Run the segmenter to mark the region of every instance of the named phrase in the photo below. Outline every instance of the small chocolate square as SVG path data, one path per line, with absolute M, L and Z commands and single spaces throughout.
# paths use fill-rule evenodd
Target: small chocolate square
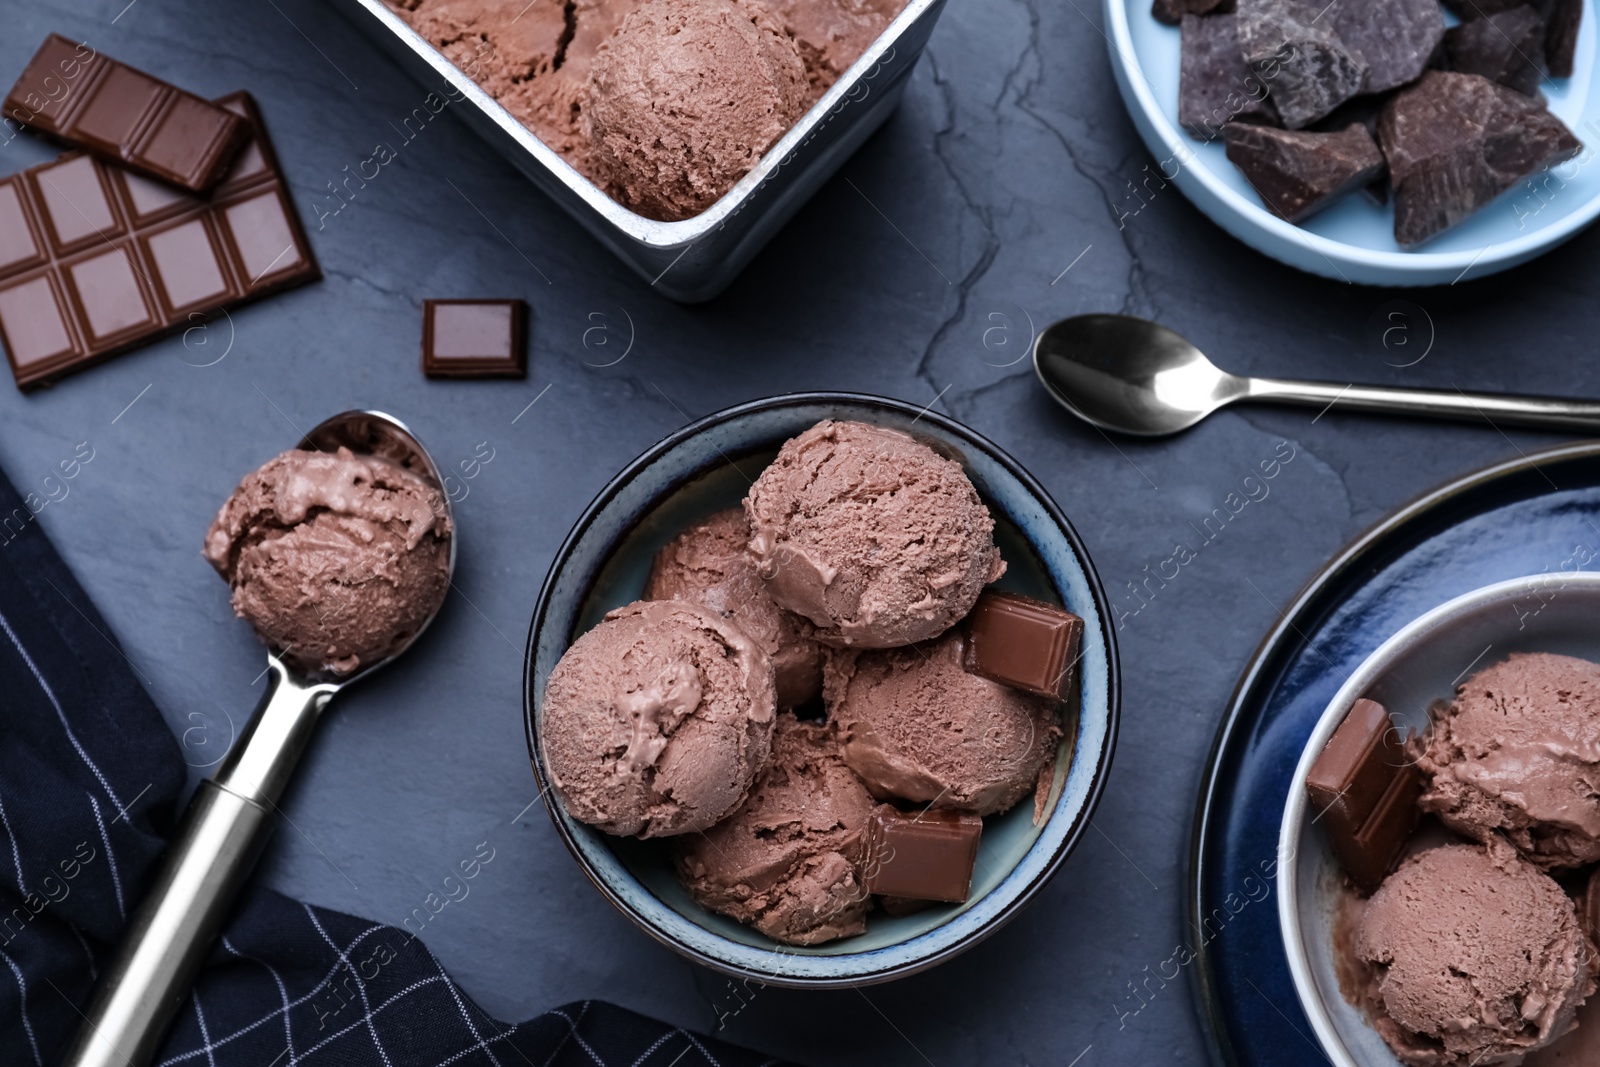
M 226 207 L 222 213 L 232 240 L 246 288 L 253 289 L 269 284 L 278 275 L 298 268 L 308 259 L 302 249 L 284 199 L 275 188 Z
M 64 311 L 61 299 L 48 275 L 41 275 L 14 283 L 0 290 L 0 336 L 15 371 L 20 372 L 54 360 L 76 356 L 77 348 L 66 324 L 69 317 Z
M 19 183 L 15 180 L 0 182 L 0 270 L 12 271 L 32 265 L 41 259 L 41 251 L 38 239 L 28 218 Z
M 1394 726 L 1385 707 L 1365 698 L 1356 701 L 1314 762 L 1304 784 L 1315 815 L 1313 822 L 1320 825 L 1348 877 L 1365 891 L 1375 890 L 1399 855 L 1419 818 L 1417 802 L 1424 788 L 1422 774 L 1406 754 L 1402 732 Z
M 211 231 L 204 216 L 190 219 L 143 239 L 147 257 L 153 268 L 153 283 L 160 292 L 168 315 L 175 315 L 197 306 L 209 306 L 236 296 L 229 282 L 220 243 Z
M 867 854 L 863 865 L 866 888 L 872 893 L 894 898 L 961 903 L 968 898 L 983 822 L 976 813 L 929 809 L 911 816 L 888 805 L 879 805 L 869 819 L 867 831 Z
M 526 376 L 526 304 L 519 299 L 486 300 L 425 300 L 422 351 L 422 370 L 428 378 L 521 378 Z
M 83 108 L 71 121 L 71 134 L 74 141 L 91 150 L 114 156 L 120 154 L 131 144 L 136 129 L 169 91 L 162 83 L 131 68 L 117 65 L 111 67 Z
M 133 223 L 142 225 L 194 209 L 198 202 L 194 196 L 168 185 L 129 171 L 119 171 L 116 176 L 124 190 L 126 207 Z
M 88 155 L 79 155 L 34 169 L 32 173 L 39 200 L 43 204 L 46 220 L 60 252 L 72 252 L 117 235 L 121 230 L 110 196 L 110 191 L 95 160 Z
M 1013 687 L 1054 699 L 1062 699 L 1072 691 L 1084 624 L 1082 618 L 1055 605 L 1016 594 L 990 591 L 983 594 L 966 620 L 967 636 L 964 652 L 964 665 L 967 671 Z
M 158 321 L 139 284 L 138 271 L 129 246 L 119 246 L 109 251 L 96 253 L 69 266 L 66 271 L 75 301 L 88 332 L 86 340 L 96 346 L 117 340 L 131 332 L 148 330 Z

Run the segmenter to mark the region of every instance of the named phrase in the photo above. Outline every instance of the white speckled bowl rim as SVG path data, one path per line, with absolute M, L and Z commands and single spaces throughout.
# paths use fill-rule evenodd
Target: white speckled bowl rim
M 1462 631 L 1504 633 L 1480 653 L 1481 636 L 1465 642 L 1439 669 L 1440 683 L 1405 686 L 1416 707 L 1385 706 L 1412 727 L 1426 722 L 1426 702 L 1451 696 L 1456 683 L 1449 680 L 1457 665 L 1477 670 L 1513 652 L 1543 650 L 1593 659 L 1600 648 L 1600 630 L 1593 639 L 1581 634 L 1582 618 L 1600 617 L 1600 572 L 1545 573 L 1499 582 L 1459 596 L 1408 623 L 1376 649 L 1336 692 L 1306 744 L 1291 782 L 1301 783 L 1355 699 L 1370 693 L 1383 702 L 1385 677 L 1408 661 L 1439 654 L 1439 646 L 1463 640 Z M 1334 969 L 1331 922 L 1342 877 L 1323 833 L 1310 831 L 1305 789 L 1291 788 L 1284 808 L 1278 847 L 1279 877 L 1278 915 L 1289 968 L 1301 1003 L 1323 1049 L 1335 1067 L 1399 1067 L 1397 1060 L 1361 1012 L 1342 997 Z M 1490 611 L 1504 612 L 1503 625 L 1484 621 Z M 1531 616 L 1517 609 L 1542 602 L 1545 606 Z
M 585 512 L 555 556 L 534 612 L 524 673 L 525 729 L 536 776 L 557 830 L 589 878 L 612 903 L 649 934 L 688 957 L 725 973 L 773 984 L 809 988 L 854 987 L 921 971 L 966 949 L 1000 927 L 1048 881 L 1084 833 L 1108 776 L 1121 708 L 1117 653 L 1106 597 L 1077 533 L 1040 485 L 997 446 L 950 419 L 897 400 L 847 393 L 800 393 L 746 403 L 709 416 L 678 431 L 643 454 L 612 480 Z M 903 941 L 865 951 L 816 954 L 775 944 L 764 948 L 724 937 L 668 907 L 632 875 L 614 853 L 606 835 L 568 817 L 547 789 L 536 738 L 544 680 L 567 647 L 591 586 L 617 543 L 659 502 L 703 472 L 755 447 L 775 447 L 823 418 L 853 419 L 900 427 L 955 448 L 984 496 L 1025 534 L 1063 601 L 1085 618 L 1077 737 L 1057 799 L 1031 848 L 989 893 L 932 929 Z

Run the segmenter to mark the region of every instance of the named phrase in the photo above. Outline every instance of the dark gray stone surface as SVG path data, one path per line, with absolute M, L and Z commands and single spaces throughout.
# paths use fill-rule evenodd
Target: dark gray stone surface
M 494 451 L 461 502 L 460 590 L 410 659 L 340 698 L 301 772 L 260 877 L 285 893 L 397 923 L 481 840 L 497 851 L 468 897 L 431 920 L 424 940 L 492 1013 L 515 1020 L 574 997 L 597 996 L 704 1029 L 736 1005 L 721 979 L 675 957 L 617 915 L 582 878 L 538 807 L 511 822 L 535 796 L 524 748 L 518 688 L 526 626 L 551 554 L 594 492 L 630 458 L 687 420 L 744 399 L 805 387 L 859 389 L 933 404 L 999 441 L 1044 481 L 1084 534 L 1108 588 L 1129 611 L 1120 630 L 1126 699 L 1119 751 L 1095 828 L 1032 907 L 984 945 L 928 974 L 859 992 L 813 995 L 767 989 L 727 1022 L 733 1039 L 820 1064 L 1200 1064 L 1206 1048 L 1184 983 L 1169 984 L 1141 1008 L 1129 986 L 1174 953 L 1195 786 L 1221 710 L 1242 666 L 1278 609 L 1335 549 L 1390 509 L 1443 480 L 1550 440 L 1533 435 L 1284 409 L 1226 413 L 1174 441 L 1109 440 L 1051 405 L 1024 361 L 1030 328 L 1074 312 L 1121 309 L 1161 318 L 1234 370 L 1287 376 L 1577 395 L 1600 394 L 1593 340 L 1600 322 L 1593 232 L 1506 276 L 1411 294 L 1359 288 L 1297 274 L 1239 245 L 1192 209 L 1140 147 L 1113 86 L 1096 4 L 952 0 L 900 110 L 718 301 L 689 309 L 658 299 L 446 112 L 319 232 L 314 205 L 423 94 L 318 0 L 142 0 L 13 5 L 0 46 L 0 73 L 17 71 L 46 32 L 57 29 L 204 94 L 249 88 L 261 103 L 328 278 L 182 339 L 174 338 L 27 397 L 0 386 L 0 465 L 24 492 L 86 440 L 96 457 L 39 518 L 95 600 L 198 764 L 255 703 L 263 655 L 198 552 L 202 530 L 238 478 L 329 412 L 374 404 L 407 418 L 446 465 L 457 467 L 485 440 Z M 416 365 L 423 297 L 520 296 L 531 304 L 531 374 L 526 383 L 425 382 Z M 1285 439 L 1297 452 L 1275 482 L 1141 610 L 1126 592 Z M 13 172 L 52 153 L 20 136 L 0 147 L 0 172 Z M 624 311 L 635 327 L 628 358 L 601 370 L 625 341 Z

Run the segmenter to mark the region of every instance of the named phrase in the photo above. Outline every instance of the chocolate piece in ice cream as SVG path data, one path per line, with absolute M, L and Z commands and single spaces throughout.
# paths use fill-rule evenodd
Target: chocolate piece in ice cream
M 787 442 L 751 488 L 744 505 L 752 526 L 750 551 L 774 601 L 816 623 L 819 640 L 829 644 L 870 648 L 894 647 L 938 636 L 969 612 L 984 587 L 1005 571 L 993 538 L 994 520 L 960 465 L 904 432 L 864 423 L 824 420 Z
M 1076 666 L 1084 627 L 1083 619 L 1058 606 L 1012 593 L 985 591 L 963 624 L 967 634 L 963 662 L 966 669 L 994 681 L 1053 699 L 1064 699 L 1076 684 Z
M 231 586 L 233 607 L 284 660 L 305 673 L 343 675 L 384 659 L 403 646 L 434 613 L 448 589 L 450 521 L 438 490 L 410 471 L 384 458 L 354 454 L 342 446 L 335 455 L 294 449 L 276 457 L 245 478 L 219 512 L 206 535 L 203 555 Z
M 870 892 L 894 898 L 898 904 L 908 901 L 965 902 L 968 897 L 982 830 L 982 818 L 973 813 L 933 809 L 908 815 L 889 805 L 880 805 L 869 820 L 864 865 L 866 887 Z
M 840 757 L 837 742 L 826 725 L 802 721 L 785 712 L 779 715 L 770 759 L 744 803 L 736 812 L 704 833 L 680 837 L 675 844 L 675 863 L 681 881 L 699 905 L 749 924 L 776 941 L 809 946 L 863 932 L 871 897 L 861 881 L 866 825 L 875 802 Z
M 769 754 L 775 713 L 771 663 L 763 650 L 737 626 L 703 606 L 685 601 L 640 601 L 612 611 L 568 648 L 548 678 L 539 723 L 539 740 L 552 787 L 570 816 L 613 834 L 658 837 L 709 829 L 741 804 Z
M 830 651 L 824 667 L 824 693 L 831 721 L 840 735 L 845 760 L 880 800 L 893 798 L 986 815 L 1006 810 L 1037 787 L 1041 770 L 1054 756 L 1061 733 L 1054 701 L 999 684 L 969 672 L 963 666 L 963 635 L 957 630 L 933 642 L 890 650 Z
M 686 219 L 704 211 L 745 175 L 806 109 L 809 97 L 805 66 L 794 43 L 759 3 L 727 0 L 649 0 L 628 15 L 595 55 L 582 111 L 596 173 L 605 187 L 621 203 L 650 218 L 666 221 Z
M 1373 700 L 1357 699 L 1307 774 L 1306 788 L 1320 824 L 1349 878 L 1368 893 L 1376 888 L 1400 854 L 1418 819 L 1417 800 L 1423 789 L 1422 775 L 1406 752 L 1403 734 L 1393 725 L 1385 708 Z
M 1354 936 L 1354 955 L 1371 968 L 1364 996 L 1375 1027 L 1403 1063 L 1419 1067 L 1521 1063 L 1525 1053 L 1548 1045 L 1570 1031 L 1577 1009 L 1594 990 L 1590 945 L 1571 900 L 1554 880 L 1524 860 L 1503 840 L 1487 846 L 1460 844 L 1428 849 L 1403 862 L 1366 904 Z
M 1600 664 L 1568 656 L 1518 653 L 1471 676 L 1457 691 L 1454 701 L 1437 709 L 1419 764 L 1431 781 L 1419 803 L 1459 833 L 1485 842 L 1503 834 L 1531 861 L 1548 870 L 1575 867 L 1600 861 Z
M 694 524 L 658 552 L 645 587 L 645 599 L 692 599 L 733 622 L 764 648 L 773 663 L 777 704 L 780 709 L 792 708 L 816 698 L 821 692 L 822 647 L 814 639 L 815 626 L 808 620 L 775 605 L 746 552 L 750 526 L 742 508 L 722 511 Z

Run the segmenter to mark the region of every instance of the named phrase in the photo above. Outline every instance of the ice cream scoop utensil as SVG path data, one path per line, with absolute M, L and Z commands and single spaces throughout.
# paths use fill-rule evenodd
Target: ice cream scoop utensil
M 1239 401 L 1265 402 L 1450 419 L 1593 433 L 1600 429 L 1600 402 L 1540 397 L 1525 397 L 1236 376 L 1217 368 L 1198 348 L 1170 328 L 1134 316 L 1091 314 L 1064 319 L 1043 330 L 1034 344 L 1034 363 L 1038 377 L 1052 397 L 1074 414 L 1101 428 L 1138 436 L 1162 436 L 1190 428 L 1218 409 Z
M 140 906 L 128 923 L 116 956 L 104 972 L 84 1020 L 62 1064 L 66 1067 L 146 1067 L 171 1018 L 188 994 L 201 963 L 274 826 L 278 804 L 324 708 L 340 689 L 398 657 L 426 627 L 426 622 L 407 643 L 391 655 L 338 678 L 310 676 L 285 664 L 281 648 L 269 651 L 267 691 L 256 714 L 211 778 L 201 783 Z M 355 452 L 378 455 L 405 466 L 439 490 L 439 503 L 448 517 L 449 501 L 436 465 L 404 424 L 380 412 L 348 411 L 321 423 L 298 446 L 331 451 L 342 445 Z M 453 576 L 456 546 L 452 523 L 447 570 Z M 434 604 L 426 619 L 431 622 L 440 605 Z

